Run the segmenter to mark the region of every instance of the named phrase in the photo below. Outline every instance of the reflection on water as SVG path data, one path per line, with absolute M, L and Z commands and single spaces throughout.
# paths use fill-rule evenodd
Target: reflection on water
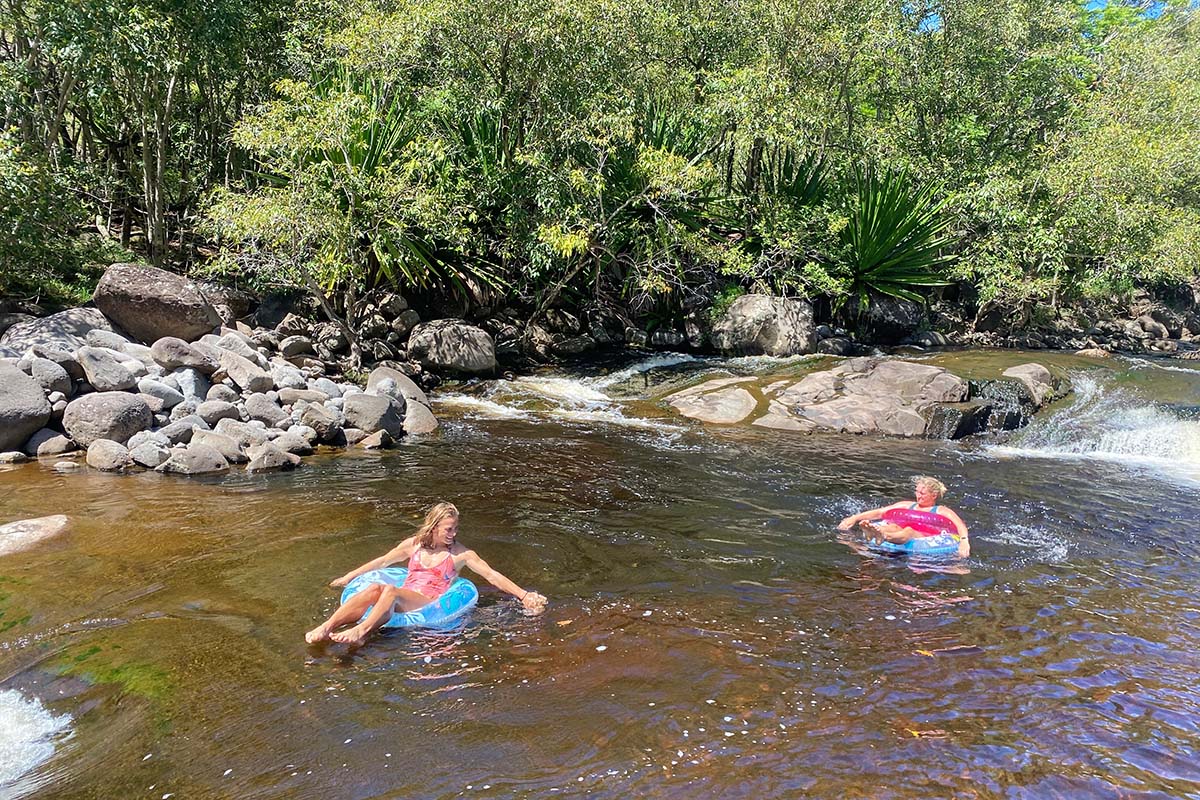
M 388 453 L 316 458 L 296 473 L 186 481 L 149 474 L 63 476 L 36 464 L 5 473 L 0 519 L 71 513 L 71 531 L 25 554 L 0 559 L 0 688 L 71 728 L 21 736 L 58 747 L 54 756 L 0 793 L 50 798 L 175 797 L 347 798 L 452 797 L 1200 797 L 1200 692 L 1195 687 L 1200 641 L 1197 516 L 1186 476 L 1130 470 L 1127 460 L 1030 454 L 1073 423 L 1077 442 L 1099 434 L 1073 417 L 1046 422 L 1006 445 L 787 435 L 753 429 L 705 429 L 670 416 L 654 401 L 666 390 L 742 364 L 668 359 L 583 378 L 563 374 L 465 387 L 442 404 L 442 434 Z M 327 580 L 388 549 L 415 527 L 425 506 L 444 497 L 463 509 L 462 538 L 507 575 L 551 597 L 546 615 L 527 618 L 514 601 L 482 586 L 480 606 L 459 633 L 386 633 L 353 654 L 339 646 L 306 648 L 301 635 L 337 603 Z M 836 540 L 838 519 L 901 494 L 914 473 L 938 474 L 952 487 L 948 501 L 973 527 L 969 575 L 915 571 L 903 560 L 858 556 Z M 1159 400 L 1153 380 L 1105 367 L 1105 379 L 1070 403 Z M 1175 404 L 1189 376 L 1164 372 Z M 798 373 L 814 367 L 807 361 L 752 369 Z M 488 414 L 488 403 L 517 413 Z

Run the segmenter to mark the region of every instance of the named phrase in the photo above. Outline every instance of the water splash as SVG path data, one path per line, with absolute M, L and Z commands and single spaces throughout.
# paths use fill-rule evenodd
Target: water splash
M 27 698 L 15 690 L 0 690 L 0 789 L 10 786 L 19 779 L 51 758 L 54 754 L 57 740 L 63 732 L 68 730 L 72 718 L 68 715 L 56 716 L 47 711 L 36 698 Z
M 1071 375 L 1075 399 L 1070 406 L 1034 423 L 1010 445 L 988 448 L 993 454 L 1024 457 L 1092 459 L 1110 461 L 1129 466 L 1161 470 L 1200 480 L 1200 421 L 1186 419 L 1168 409 L 1151 404 L 1128 389 L 1113 387 L 1111 380 L 1090 372 Z

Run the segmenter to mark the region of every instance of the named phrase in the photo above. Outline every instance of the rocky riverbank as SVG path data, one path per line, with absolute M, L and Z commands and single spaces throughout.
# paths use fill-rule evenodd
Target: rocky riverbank
M 424 365 L 464 372 L 496 369 L 490 338 L 482 330 L 451 319 L 412 325 L 406 349 L 418 362 L 382 362 L 353 381 L 338 373 L 343 366 L 320 358 L 322 345 L 303 333 L 309 326 L 291 316 L 272 330 L 235 321 L 228 327 L 197 285 L 170 273 L 135 265 L 115 265 L 107 271 L 95 294 L 96 308 L 79 308 L 11 324 L 0 339 L 0 460 L 12 462 L 26 457 L 63 459 L 57 466 L 65 471 L 79 466 L 65 456 L 85 454 L 88 466 L 109 471 L 140 468 L 187 475 L 219 472 L 244 463 L 249 471 L 292 468 L 319 447 L 384 448 L 403 437 L 430 433 L 439 426 L 425 393 L 409 373 L 420 376 Z

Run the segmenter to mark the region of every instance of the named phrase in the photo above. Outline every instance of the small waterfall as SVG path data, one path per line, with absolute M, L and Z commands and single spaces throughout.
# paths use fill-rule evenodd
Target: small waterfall
M 9 788 L 21 778 L 51 758 L 55 751 L 56 741 L 64 731 L 68 730 L 71 720 L 70 715 L 56 716 L 46 710 L 38 700 L 27 698 L 15 690 L 0 690 L 0 795 L 6 796 L 2 790 Z
M 1072 375 L 1075 402 L 1044 419 L 1036 420 L 1007 446 L 991 448 L 993 452 L 1030 457 L 1071 458 L 1091 458 L 1152 467 L 1200 478 L 1200 421 L 1178 409 L 1149 402 L 1130 390 L 1118 387 L 1091 372 Z

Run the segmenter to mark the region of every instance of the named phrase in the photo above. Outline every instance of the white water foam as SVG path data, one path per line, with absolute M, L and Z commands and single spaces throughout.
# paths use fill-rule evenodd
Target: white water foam
M 508 419 L 529 417 L 529 412 L 496 402 L 485 398 L 462 394 L 448 394 L 436 396 L 433 402 L 442 405 L 461 407 L 482 415 L 495 418 Z
M 593 386 L 600 387 L 606 387 L 622 382 L 642 373 L 658 368 L 663 368 L 685 363 L 691 363 L 699 360 L 695 357 L 687 354 L 677 353 L 663 353 L 640 361 L 629 367 L 600 377 L 589 379 L 586 382 Z
M 1131 369 L 1156 369 L 1165 371 L 1190 374 L 1196 377 L 1200 378 L 1200 363 L 1195 367 L 1183 367 L 1156 361 L 1133 357 L 1126 357 Z
M 51 758 L 55 751 L 56 743 L 62 733 L 69 730 L 71 719 L 69 715 L 56 716 L 47 711 L 36 698 L 27 698 L 15 690 L 0 690 L 0 789 L 10 785 Z
M 1001 456 L 1070 459 L 1094 459 L 1169 473 L 1192 480 L 1200 480 L 1200 421 L 1182 419 L 1166 410 L 1154 406 L 1126 390 L 1110 388 L 1110 383 L 1093 373 L 1078 373 L 1071 376 L 1076 402 L 1044 420 L 1037 420 L 1011 445 L 987 448 L 990 453 Z
M 997 542 L 1017 546 L 1024 552 L 1040 561 L 1052 563 L 1061 563 L 1067 560 L 1071 547 L 1070 543 L 1062 537 L 1036 526 L 1010 522 L 1000 525 L 994 532 L 990 532 L 987 538 L 988 543 Z

